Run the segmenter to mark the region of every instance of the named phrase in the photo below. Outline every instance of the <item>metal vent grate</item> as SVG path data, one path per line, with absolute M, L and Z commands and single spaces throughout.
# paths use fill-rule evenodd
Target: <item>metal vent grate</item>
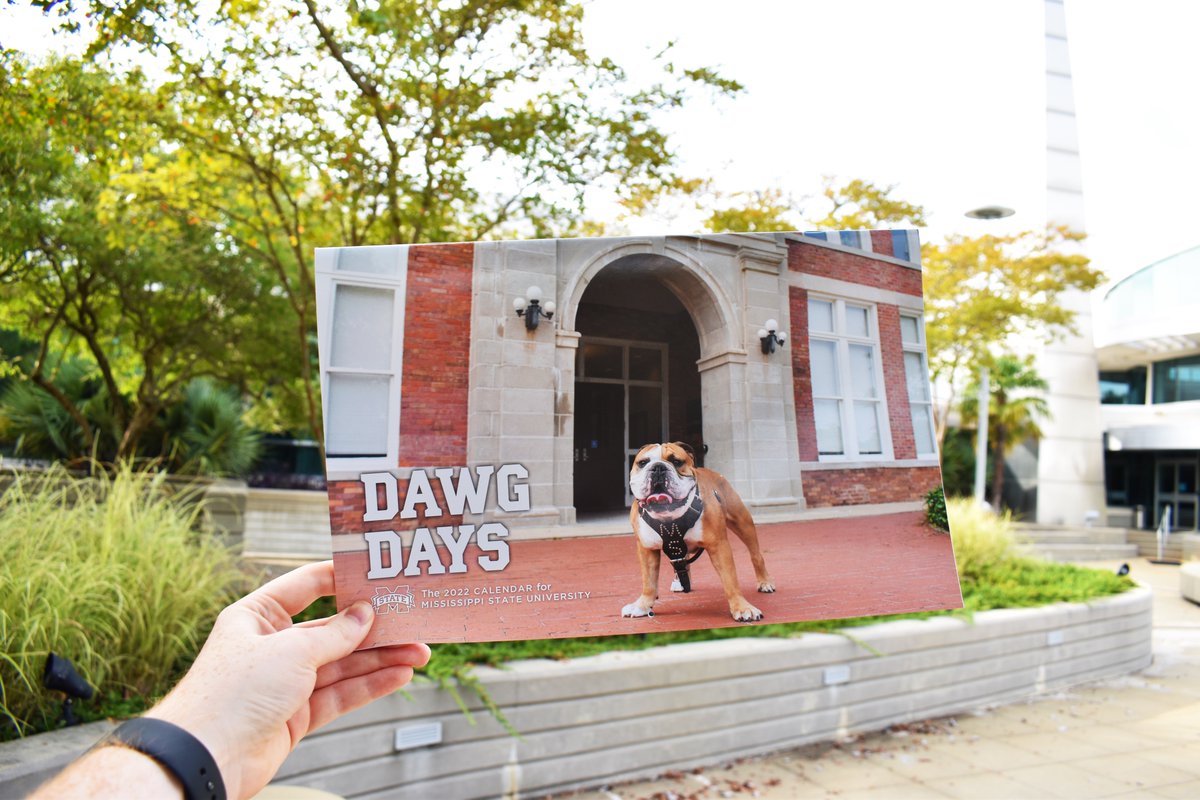
M 434 745 L 442 742 L 442 722 L 431 723 L 397 728 L 395 732 L 394 743 L 394 749 L 398 751 Z

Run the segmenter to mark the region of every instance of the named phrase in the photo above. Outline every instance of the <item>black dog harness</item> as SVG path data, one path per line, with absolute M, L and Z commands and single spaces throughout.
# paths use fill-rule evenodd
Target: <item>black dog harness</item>
M 697 548 L 695 552 L 689 555 L 688 545 L 684 539 L 687 532 L 699 521 L 704 509 L 703 503 L 698 491 L 683 515 L 675 520 L 663 522 L 649 516 L 644 506 L 639 506 L 639 514 L 642 520 L 659 533 L 662 540 L 662 551 L 671 562 L 684 593 L 691 592 L 689 567 L 704 551 L 703 547 Z

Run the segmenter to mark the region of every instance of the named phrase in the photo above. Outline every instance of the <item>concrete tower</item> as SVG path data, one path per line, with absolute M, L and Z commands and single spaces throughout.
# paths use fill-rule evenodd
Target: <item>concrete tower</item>
M 1074 292 L 1062 299 L 1065 305 L 1076 313 L 1076 334 L 1048 345 L 1037 359 L 1037 369 L 1051 386 L 1047 397 L 1052 417 L 1041 425 L 1044 435 L 1039 443 L 1037 522 L 1082 524 L 1091 511 L 1103 512 L 1105 502 L 1102 441 L 1098 380 L 1098 364 L 1094 348 L 1090 298 L 1085 292 Z M 1046 222 L 1084 230 L 1084 202 L 1064 0 L 1045 0 L 1046 108 Z

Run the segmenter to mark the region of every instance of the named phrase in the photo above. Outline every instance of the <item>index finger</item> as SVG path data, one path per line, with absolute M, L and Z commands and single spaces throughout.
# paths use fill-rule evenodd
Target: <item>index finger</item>
M 253 602 L 268 598 L 275 601 L 289 616 L 293 616 L 306 608 L 314 601 L 320 597 L 334 594 L 334 569 L 332 560 L 305 565 L 278 577 L 247 595 L 240 602 Z

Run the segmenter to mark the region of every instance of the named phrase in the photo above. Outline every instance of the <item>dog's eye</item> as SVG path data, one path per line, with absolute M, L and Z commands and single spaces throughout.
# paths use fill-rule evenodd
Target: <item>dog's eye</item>
M 650 459 L 646 458 L 638 461 L 636 465 L 640 468 L 643 468 L 649 463 Z
M 668 460 L 673 465 L 677 467 L 683 465 L 684 461 L 674 456 L 670 456 Z

